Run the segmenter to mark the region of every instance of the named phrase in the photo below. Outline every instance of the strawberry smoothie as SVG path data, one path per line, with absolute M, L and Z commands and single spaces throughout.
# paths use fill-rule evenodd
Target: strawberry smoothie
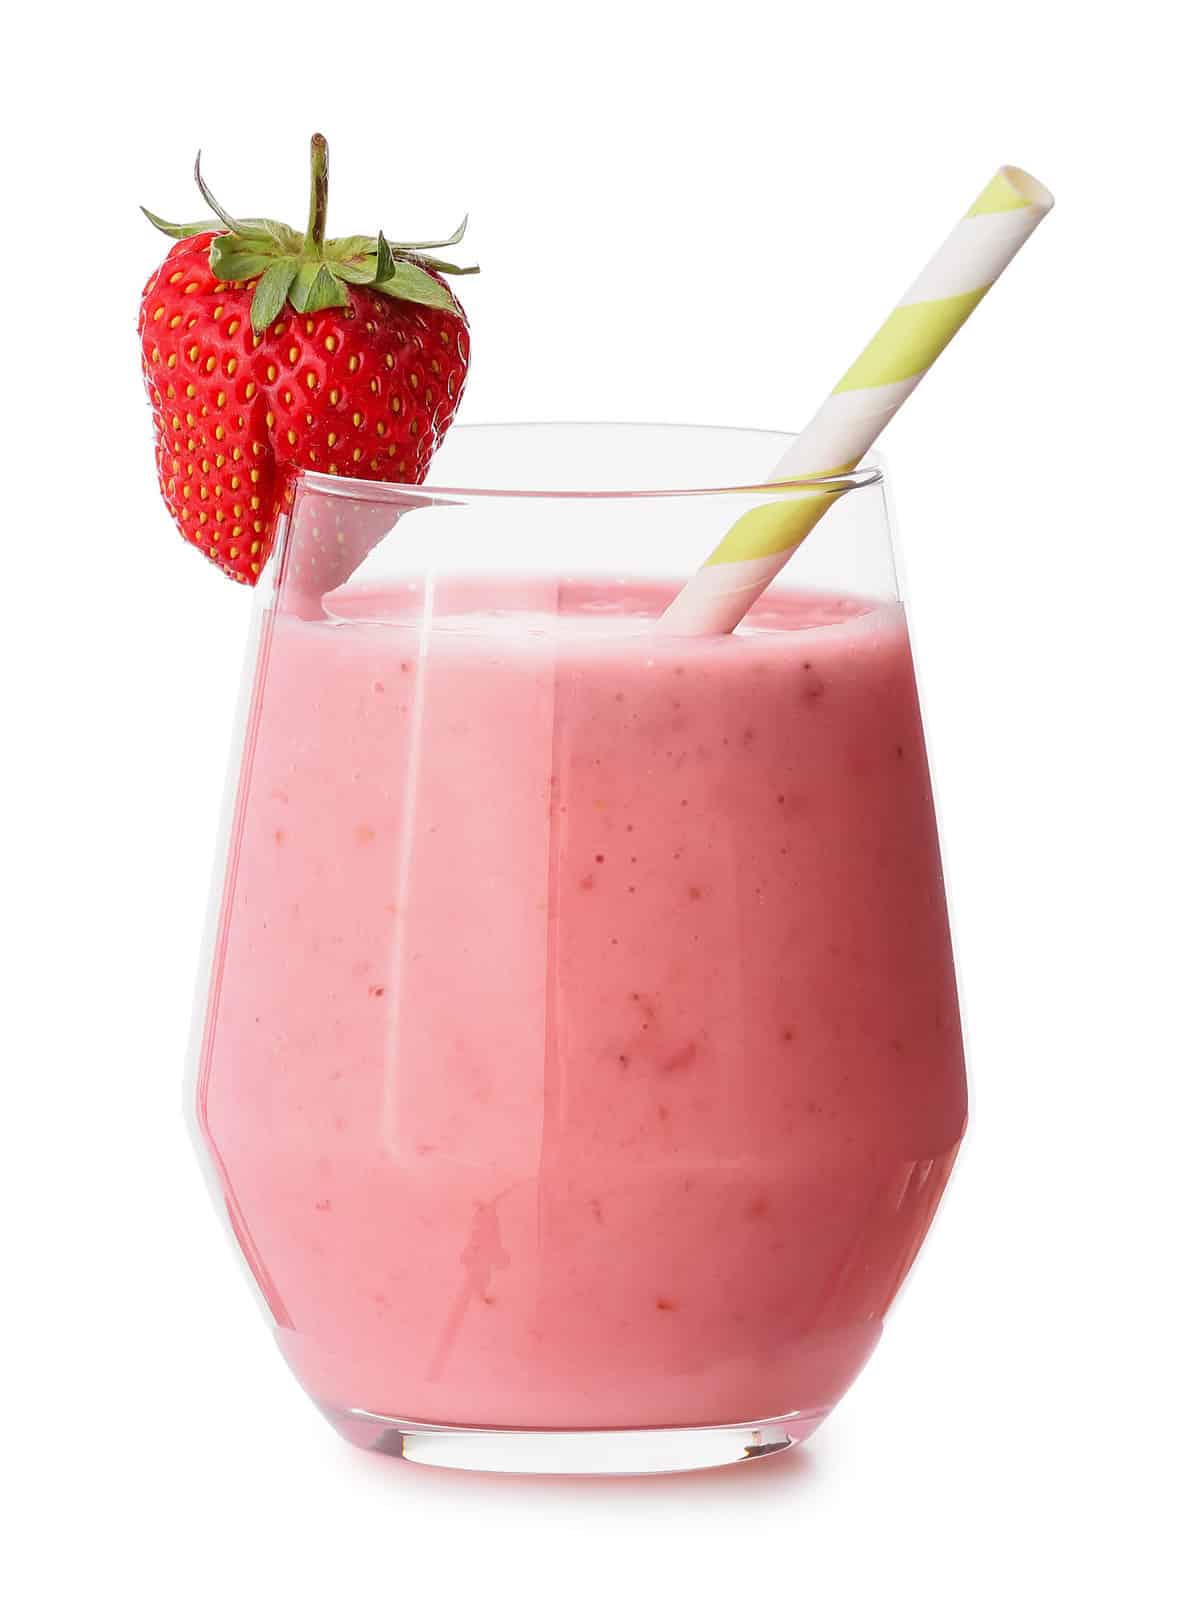
M 900 606 L 811 593 L 769 595 L 732 638 L 662 639 L 649 631 L 674 589 L 531 578 L 341 591 L 322 621 L 272 614 L 265 623 L 198 1085 L 197 1114 L 233 1225 L 300 1381 L 326 1410 L 452 1424 L 560 1429 L 702 1425 L 799 1414 L 798 1437 L 826 1415 L 867 1357 L 940 1199 L 965 1122 L 965 1093 L 958 1016 L 932 805 L 904 616 Z

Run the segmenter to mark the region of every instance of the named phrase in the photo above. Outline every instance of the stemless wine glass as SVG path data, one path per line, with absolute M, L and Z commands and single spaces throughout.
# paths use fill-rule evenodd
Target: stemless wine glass
M 878 467 L 782 487 L 768 482 L 786 435 L 719 429 L 551 424 L 452 428 L 427 485 L 408 488 L 305 474 L 258 598 L 246 721 L 193 1104 L 204 1159 L 294 1373 L 334 1426 L 355 1443 L 435 1464 L 529 1472 L 675 1471 L 767 1455 L 809 1435 L 861 1369 L 929 1225 L 965 1127 L 965 1086 L 952 960 L 921 724 Z M 828 495 L 830 512 L 733 636 L 675 639 L 652 624 L 689 573 L 742 511 L 802 493 Z

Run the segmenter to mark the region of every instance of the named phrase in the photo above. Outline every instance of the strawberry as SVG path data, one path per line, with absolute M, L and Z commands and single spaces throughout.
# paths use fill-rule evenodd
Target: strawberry
M 253 585 L 262 573 L 299 472 L 306 470 L 397 483 L 420 483 L 459 403 L 469 359 L 469 336 L 465 315 L 442 274 L 471 271 L 423 253 L 461 240 L 466 220 L 449 239 L 411 244 L 364 236 L 325 239 L 329 151 L 320 134 L 312 139 L 312 194 L 306 234 L 267 219 L 235 220 L 217 204 L 196 165 L 195 178 L 219 224 L 170 224 L 146 211 L 154 225 L 177 241 L 143 290 L 139 316 L 144 375 L 153 413 L 159 487 L 180 532 L 232 579 Z M 398 514 L 346 500 L 340 510 L 297 527 L 310 589 L 321 593 L 343 581 Z

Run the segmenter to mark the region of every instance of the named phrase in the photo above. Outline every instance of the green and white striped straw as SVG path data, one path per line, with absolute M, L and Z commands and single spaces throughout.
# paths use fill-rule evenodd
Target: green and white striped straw
M 1053 196 L 1040 182 L 1019 168 L 1005 165 L 994 176 L 769 476 L 772 483 L 838 476 L 856 465 L 1054 204 Z M 694 635 L 730 633 L 840 494 L 836 482 L 756 507 L 738 520 L 656 624 L 666 634 Z

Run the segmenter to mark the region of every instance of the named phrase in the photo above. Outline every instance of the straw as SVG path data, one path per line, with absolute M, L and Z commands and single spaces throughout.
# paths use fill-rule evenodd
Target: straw
M 853 469 L 1054 204 L 1053 195 L 1037 180 L 1020 168 L 1005 165 L 996 173 L 769 476 L 782 487 L 801 479 L 836 477 Z M 738 520 L 660 618 L 657 627 L 664 633 L 692 635 L 729 633 L 849 484 L 834 481 L 756 507 Z

